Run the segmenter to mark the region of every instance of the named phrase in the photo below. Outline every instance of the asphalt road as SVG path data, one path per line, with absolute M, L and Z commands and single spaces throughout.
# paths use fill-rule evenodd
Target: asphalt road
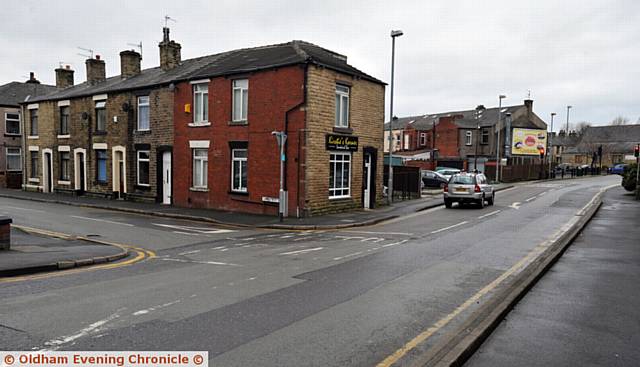
M 640 204 L 621 187 L 609 191 L 605 196 L 603 206 L 563 256 L 525 297 L 520 302 L 469 361 L 466 366 L 470 367 L 491 366 L 638 366 L 640 362 L 640 258 Z
M 600 188 L 621 182 L 617 176 L 524 185 L 498 193 L 495 206 L 476 208 L 431 209 L 370 227 L 346 230 L 289 232 L 224 228 L 207 224 L 0 198 L 0 210 L 14 217 L 16 223 L 68 233 L 99 235 L 101 239 L 144 247 L 157 253 L 157 257 L 129 266 L 13 283 L 0 283 L 0 346 L 6 350 L 56 349 L 65 350 L 207 350 L 214 366 L 372 366 L 380 362 L 440 320 L 431 336 L 401 358 L 397 364 L 405 364 L 476 307 L 476 303 L 459 306 L 512 267 L 566 223 Z

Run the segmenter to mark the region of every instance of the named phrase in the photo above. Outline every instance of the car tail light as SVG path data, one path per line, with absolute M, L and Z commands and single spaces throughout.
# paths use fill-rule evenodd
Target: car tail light
M 474 190 L 476 192 L 481 192 L 481 190 L 480 186 L 476 184 Z
M 446 192 L 448 192 L 448 184 L 445 184 L 443 187 L 443 191 Z

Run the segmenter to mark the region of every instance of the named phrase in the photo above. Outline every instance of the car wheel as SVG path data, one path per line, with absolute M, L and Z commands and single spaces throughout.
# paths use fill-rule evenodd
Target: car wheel
M 479 201 L 479 206 L 481 209 L 485 207 L 485 200 L 484 195 Z
M 491 197 L 488 201 L 488 205 L 492 206 L 493 204 L 494 206 L 495 197 L 495 193 L 493 193 Z
M 445 199 L 444 204 L 445 202 L 445 207 L 448 208 L 452 208 L 452 204 L 451 200 L 449 200 Z

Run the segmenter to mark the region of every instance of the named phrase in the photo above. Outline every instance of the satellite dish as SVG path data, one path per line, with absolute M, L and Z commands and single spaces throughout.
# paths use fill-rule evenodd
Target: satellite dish
M 130 105 L 130 104 L 126 102 L 124 103 L 123 103 L 121 107 L 123 112 L 127 112 L 129 111 L 131 106 Z
M 86 112 L 82 112 L 82 116 L 81 114 L 83 120 L 88 120 L 89 116 L 90 115 Z

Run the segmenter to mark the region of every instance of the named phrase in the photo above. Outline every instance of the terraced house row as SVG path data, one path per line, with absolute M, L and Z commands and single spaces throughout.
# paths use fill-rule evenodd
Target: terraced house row
M 23 105 L 24 157 L 25 165 L 23 183 L 25 189 L 81 195 L 96 195 L 116 199 L 153 201 L 185 207 L 209 208 L 276 215 L 280 180 L 280 160 L 284 161 L 284 186 L 290 215 L 304 216 L 374 206 L 382 200 L 382 136 L 385 84 L 348 64 L 347 57 L 303 41 L 237 50 L 181 61 L 181 45 L 170 39 L 168 27 L 163 29 L 163 41 L 159 43 L 160 67 L 141 70 L 141 54 L 128 50 L 120 52 L 121 74 L 107 78 L 105 63 L 99 56 L 86 60 L 87 81 L 74 85 L 74 71 L 65 66 L 55 70 L 57 91 L 48 95 L 31 97 Z M 280 154 L 273 131 L 284 131 L 287 135 L 284 156 Z

